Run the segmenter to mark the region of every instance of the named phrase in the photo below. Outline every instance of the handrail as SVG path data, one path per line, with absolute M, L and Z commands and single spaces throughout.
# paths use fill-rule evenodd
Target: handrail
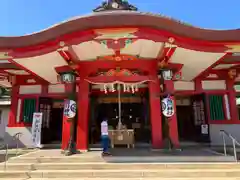
M 226 143 L 225 136 L 226 136 L 232 140 L 232 142 L 234 153 L 234 157 L 236 161 L 238 161 L 236 147 L 236 145 L 240 146 L 240 144 L 235 137 L 234 138 L 231 134 L 224 130 L 220 130 L 220 132 L 222 136 L 223 141 L 224 155 L 227 156 Z
M 3 148 L 5 148 L 5 158 L 4 167 L 4 171 L 6 171 L 7 167 L 8 156 L 9 144 L 4 142 L 1 146 L 0 144 L 0 149 Z M 17 132 L 17 133 L 13 135 L 12 140 L 13 141 L 17 140 L 15 141 L 17 141 L 16 154 L 15 154 L 17 157 L 19 146 L 19 138 L 24 134 L 20 132 Z
M 4 167 L 4 171 L 6 171 L 7 164 L 8 156 L 8 144 L 5 144 L 5 143 L 1 145 L 0 148 L 1 150 L 1 148 L 5 148 L 5 156 Z
M 16 133 L 13 137 L 13 140 L 16 141 L 16 147 L 17 145 L 16 150 L 16 155 L 17 157 L 19 146 L 19 141 L 20 137 L 24 134 L 21 132 Z

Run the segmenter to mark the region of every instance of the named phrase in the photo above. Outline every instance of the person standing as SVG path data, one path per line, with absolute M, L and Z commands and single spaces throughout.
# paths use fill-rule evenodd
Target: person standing
M 108 128 L 108 124 L 107 119 L 104 119 L 101 124 L 101 134 L 102 146 L 103 150 L 102 155 L 110 155 L 109 150 L 109 143 Z

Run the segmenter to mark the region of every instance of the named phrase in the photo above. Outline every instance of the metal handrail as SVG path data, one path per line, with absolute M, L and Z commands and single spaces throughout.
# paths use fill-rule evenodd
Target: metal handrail
M 9 144 L 7 143 L 2 143 L 4 144 L 0 145 L 0 149 L 5 148 L 5 156 L 4 167 L 4 171 L 6 171 L 7 167 L 8 156 Z M 17 141 L 16 154 L 15 154 L 17 157 L 19 146 L 19 138 L 24 134 L 20 132 L 19 132 L 15 134 L 14 134 L 12 138 L 12 141 Z
M 17 157 L 19 146 L 19 141 L 20 137 L 24 134 L 21 132 L 16 133 L 13 137 L 13 140 L 16 141 L 16 155 Z
M 222 136 L 223 141 L 224 155 L 227 156 L 226 141 L 225 136 L 226 136 L 232 140 L 232 142 L 234 153 L 234 157 L 236 161 L 238 161 L 236 147 L 236 145 L 240 146 L 240 144 L 235 137 L 234 137 L 229 133 L 224 130 L 220 130 L 220 132 Z
M 5 148 L 5 156 L 4 167 L 4 171 L 6 171 L 7 164 L 8 156 L 8 144 L 5 144 L 5 143 L 1 145 L 0 148 L 0 149 Z

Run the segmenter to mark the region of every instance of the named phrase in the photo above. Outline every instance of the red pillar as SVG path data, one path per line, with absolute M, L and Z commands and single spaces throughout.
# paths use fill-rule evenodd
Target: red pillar
M 62 136 L 62 147 L 61 147 L 63 150 L 67 149 L 70 136 L 71 130 L 71 122 L 68 121 L 68 117 L 67 119 L 63 114 L 63 121 Z M 66 83 L 65 86 L 65 93 L 72 93 L 74 88 L 74 83 Z
M 83 151 L 87 151 L 88 149 L 88 129 L 89 129 L 88 125 L 89 121 L 88 122 L 89 108 L 89 84 L 88 82 L 84 80 L 80 80 L 79 82 L 78 99 L 78 106 L 77 104 L 78 109 L 78 113 L 77 130 L 77 135 L 76 146 L 78 150 Z
M 9 114 L 8 125 L 9 127 L 14 126 L 16 126 L 17 109 L 18 105 L 18 100 L 19 86 L 16 86 L 16 85 L 12 87 L 11 101 L 11 105 Z
M 196 79 L 195 82 L 195 92 L 200 94 L 201 93 L 203 92 L 202 83 L 203 82 L 199 79 Z
M 44 96 L 48 95 L 48 85 L 42 85 L 42 96 Z
M 155 150 L 156 149 L 162 148 L 163 143 L 162 134 L 162 119 L 160 99 L 160 86 L 159 81 L 156 77 L 156 82 L 149 82 L 149 94 L 150 110 L 150 114 L 152 130 L 152 146 Z
M 226 86 L 228 91 L 228 95 L 230 110 L 231 120 L 234 125 L 236 123 L 237 124 L 239 123 L 238 114 L 236 100 L 236 92 L 234 88 L 234 80 L 230 79 L 226 80 Z
M 174 101 L 174 108 L 175 112 L 173 116 L 169 118 L 169 132 L 172 142 L 173 143 L 175 148 L 178 148 L 180 146 L 179 141 L 178 130 L 177 117 L 176 106 L 176 102 L 175 97 L 172 97 Z M 165 87 L 165 91 L 171 94 L 172 93 L 174 93 L 174 82 L 170 80 L 168 81 L 164 81 Z

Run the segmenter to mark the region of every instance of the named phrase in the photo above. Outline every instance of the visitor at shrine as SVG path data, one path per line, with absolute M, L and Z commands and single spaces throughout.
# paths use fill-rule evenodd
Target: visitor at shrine
M 107 119 L 104 119 L 101 124 L 101 134 L 102 146 L 103 150 L 102 155 L 110 155 L 109 150 L 109 141 L 108 128 L 108 124 Z

